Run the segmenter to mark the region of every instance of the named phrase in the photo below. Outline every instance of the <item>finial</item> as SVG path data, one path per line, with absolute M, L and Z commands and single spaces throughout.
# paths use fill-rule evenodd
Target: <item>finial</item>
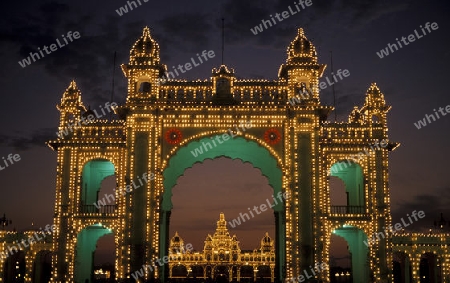
M 72 78 L 72 80 L 68 88 L 69 89 L 77 89 L 77 85 L 74 78 L 73 80 Z
M 224 47 L 225 33 L 224 35 L 225 29 L 224 23 L 225 19 L 223 17 L 222 19 L 222 36 L 221 41 L 222 39 L 221 54 L 221 64 L 224 65 Z
M 146 37 L 150 37 L 150 28 L 147 26 L 145 26 L 143 30 L 143 36 Z
M 369 88 L 369 91 L 373 91 L 380 92 L 380 91 L 376 83 L 377 82 L 372 82 Z
M 298 31 L 298 35 L 302 37 L 306 37 L 305 36 L 303 28 L 299 28 Z

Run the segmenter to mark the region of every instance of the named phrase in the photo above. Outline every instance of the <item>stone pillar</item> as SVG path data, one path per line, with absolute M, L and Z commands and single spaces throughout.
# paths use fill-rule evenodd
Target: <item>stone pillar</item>
M 271 283 L 274 283 L 274 278 L 275 280 L 274 275 L 274 267 L 272 266 L 270 266 L 271 274 Z
M 413 254 L 413 259 L 411 260 L 412 266 L 411 265 L 412 271 L 412 282 L 415 283 L 419 283 L 420 281 L 420 260 L 421 254 Z

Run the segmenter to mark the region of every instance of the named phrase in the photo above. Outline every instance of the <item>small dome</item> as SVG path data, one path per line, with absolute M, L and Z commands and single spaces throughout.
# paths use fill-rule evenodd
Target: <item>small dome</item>
M 171 242 L 175 244 L 176 243 L 184 242 L 183 241 L 182 239 L 179 235 L 177 231 L 174 236 L 173 238 L 172 236 Z
M 271 239 L 269 235 L 268 236 L 268 232 L 266 232 L 266 233 L 262 240 L 263 243 L 270 243 L 271 241 Z
M 377 83 L 372 83 L 368 90 L 367 89 L 367 94 L 370 95 L 380 97 L 378 96 L 382 96 L 382 94 L 380 90 L 376 84 Z
M 225 65 L 222 65 L 218 68 L 220 69 L 213 68 L 212 73 L 214 75 L 222 75 L 220 74 L 229 75 L 234 75 L 234 70 L 233 68 L 229 68 Z
M 386 107 L 386 103 L 384 97 L 384 96 L 376 84 L 377 83 L 372 83 L 368 90 L 367 91 L 366 97 L 366 101 L 365 105 L 373 107 L 382 108 Z
M 317 55 L 316 50 L 314 46 L 306 37 L 302 28 L 298 28 L 298 33 L 295 39 L 291 43 L 288 48 L 287 53 L 288 51 L 288 56 L 287 63 L 317 63 Z
M 159 55 L 160 49 L 158 43 L 151 37 L 149 27 L 144 27 L 142 35 L 135 43 L 130 51 L 130 64 L 158 65 L 160 57 Z

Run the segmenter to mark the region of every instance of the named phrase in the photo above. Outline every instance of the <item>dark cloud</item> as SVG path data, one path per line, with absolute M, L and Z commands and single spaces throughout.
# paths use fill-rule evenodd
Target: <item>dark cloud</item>
M 11 136 L 0 134 L 0 144 L 6 146 L 11 147 L 17 150 L 27 150 L 33 147 L 39 146 L 46 146 L 45 142 L 57 138 L 56 134 L 57 130 L 56 128 L 45 128 L 36 130 L 28 136 Z
M 407 219 L 407 214 L 411 215 L 414 210 L 418 211 L 423 210 L 425 213 L 425 217 L 417 222 L 416 225 L 411 225 L 411 229 L 417 229 L 416 227 L 432 228 L 435 221 L 439 221 L 441 212 L 446 219 L 447 217 L 447 221 L 450 220 L 450 208 L 447 203 L 450 203 L 450 188 L 446 187 L 433 190 L 426 194 L 422 194 L 414 196 L 411 201 L 406 201 L 392 211 L 393 219 L 393 223 L 399 222 L 401 218 Z M 447 225 L 450 225 L 448 222 Z
M 398 2 L 386 1 L 387 0 L 381 1 L 364 0 L 362 1 L 355 0 L 351 1 L 340 1 L 342 9 L 346 10 L 351 12 L 348 17 L 348 27 L 352 29 L 361 29 L 384 16 L 389 15 L 403 11 L 407 9 L 410 5 L 411 1 L 407 1 L 403 2 L 399 1 Z
M 182 13 L 168 16 L 159 21 L 156 26 L 157 27 L 158 41 L 161 45 L 166 46 L 171 49 L 194 52 L 199 52 L 209 47 L 211 38 L 210 33 L 213 27 L 210 18 L 207 14 L 203 14 L 196 12 L 190 13 Z M 164 60 L 169 59 L 163 55 Z
M 100 22 L 95 22 L 93 16 L 79 10 L 77 17 L 73 17 L 74 8 L 62 3 L 52 2 L 41 4 L 39 9 L 31 13 L 25 13 L 20 17 L 14 19 L 13 24 L 0 26 L 0 36 L 5 43 L 12 44 L 18 47 L 17 61 L 28 57 L 31 52 L 37 52 L 39 47 L 49 46 L 59 39 L 63 44 L 62 35 L 66 35 L 70 31 L 78 31 L 81 37 L 36 61 L 31 63 L 33 67 L 39 66 L 45 70 L 48 74 L 62 82 L 68 84 L 71 79 L 76 80 L 83 93 L 88 93 L 87 97 L 90 103 L 96 105 L 108 100 L 110 96 L 114 57 L 116 51 L 116 75 L 120 75 L 119 70 L 120 63 L 128 61 L 129 50 L 133 43 L 141 34 L 145 23 L 141 21 L 132 22 L 122 26 L 117 18 L 112 16 L 106 17 Z M 117 80 L 117 89 L 122 91 L 126 89 L 124 80 Z
M 337 22 L 345 29 L 352 31 L 361 30 L 382 17 L 406 10 L 410 6 L 409 1 L 392 3 L 385 1 L 373 1 L 369 0 L 359 1 L 339 1 L 313 0 L 311 6 L 307 7 L 299 12 L 263 31 L 266 36 L 253 35 L 250 29 L 260 24 L 263 19 L 266 20 L 270 19 L 270 15 L 275 16 L 276 13 L 281 13 L 284 11 L 289 11 L 289 7 L 296 11 L 294 1 L 289 0 L 271 1 L 264 2 L 259 1 L 250 6 L 248 2 L 235 0 L 229 0 L 223 4 L 222 8 L 226 22 L 226 41 L 231 44 L 251 43 L 260 47 L 262 46 L 280 48 L 285 48 L 287 42 L 289 42 L 295 34 L 297 27 L 303 27 L 308 31 L 318 28 L 323 30 L 320 24 L 324 22 L 326 18 Z M 220 26 L 219 21 L 216 21 L 216 27 Z

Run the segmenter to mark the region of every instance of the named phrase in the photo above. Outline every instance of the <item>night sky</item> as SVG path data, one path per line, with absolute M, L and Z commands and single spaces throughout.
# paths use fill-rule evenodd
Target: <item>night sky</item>
M 114 102 L 124 103 L 126 96 L 126 81 L 118 65 L 128 62 L 130 48 L 141 35 L 143 27 L 149 26 L 161 49 L 161 61 L 171 69 L 175 65 L 186 63 L 204 50 L 214 50 L 216 57 L 181 75 L 183 79 L 210 79 L 212 68 L 220 66 L 221 32 L 221 17 L 225 18 L 225 64 L 235 69 L 237 78 L 276 79 L 279 66 L 285 62 L 287 46 L 297 34 L 297 28 L 303 27 L 306 35 L 316 47 L 320 63 L 328 65 L 324 76 L 330 76 L 330 51 L 333 51 L 334 70 L 348 69 L 351 75 L 335 85 L 338 121 L 345 121 L 354 105 L 362 106 L 366 91 L 372 82 L 376 82 L 392 109 L 388 116 L 389 136 L 392 141 L 400 142 L 401 146 L 390 154 L 389 164 L 392 211 L 395 222 L 414 210 L 425 210 L 426 216 L 415 229 L 429 228 L 442 212 L 450 221 L 450 184 L 448 171 L 450 114 L 418 130 L 414 123 L 437 110 L 450 104 L 448 89 L 450 58 L 450 3 L 446 1 L 336 1 L 312 0 L 312 5 L 256 35 L 249 29 L 294 5 L 294 1 L 148 1 L 121 16 L 115 11 L 128 3 L 122 0 L 100 1 L 25 1 L 8 1 L 3 4 L 0 19 L 1 57 L 0 83 L 2 94 L 0 106 L 0 158 L 12 154 L 20 154 L 21 160 L 0 171 L 0 211 L 13 220 L 13 225 L 7 228 L 21 230 L 42 227 L 52 222 L 56 174 L 56 154 L 44 144 L 55 137 L 60 115 L 55 107 L 71 80 L 75 79 L 82 92 L 84 104 L 95 108 L 110 100 L 114 52 L 117 52 Z M 195 250 L 201 250 L 207 233 L 213 233 L 220 212 L 224 212 L 228 220 L 271 197 L 272 191 L 265 177 L 251 165 L 223 158 L 196 165 L 182 176 L 174 190 L 171 235 L 177 230 L 186 242 L 193 242 Z M 265 231 L 274 234 L 274 219 L 271 211 L 267 211 L 244 224 L 229 231 L 237 235 L 244 250 L 256 248 Z M 79 31 L 80 37 L 23 68 L 17 63 L 46 45 L 54 43 L 69 31 Z M 403 36 L 407 37 L 415 31 L 424 36 L 381 59 L 376 53 Z M 322 104 L 332 105 L 333 97 L 330 87 L 320 92 Z M 423 35 L 420 27 L 436 21 L 439 28 Z

